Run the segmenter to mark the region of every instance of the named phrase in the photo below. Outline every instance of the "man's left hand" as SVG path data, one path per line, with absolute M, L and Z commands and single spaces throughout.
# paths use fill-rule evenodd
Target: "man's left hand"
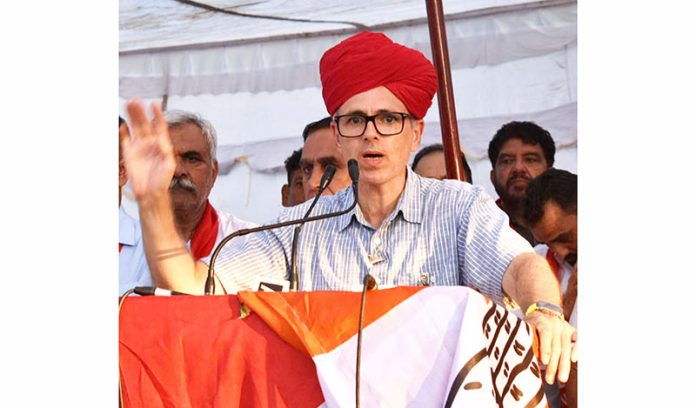
M 526 318 L 526 322 L 532 325 L 536 328 L 539 338 L 539 346 L 542 364 L 546 365 L 546 382 L 552 384 L 557 373 L 559 382 L 567 383 L 571 367 L 571 362 L 577 362 L 578 351 L 574 344 L 577 337 L 576 329 L 567 322 L 558 317 L 547 314 L 540 311 L 535 311 Z

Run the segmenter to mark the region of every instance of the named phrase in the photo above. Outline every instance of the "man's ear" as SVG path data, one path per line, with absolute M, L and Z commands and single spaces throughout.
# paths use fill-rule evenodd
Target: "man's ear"
M 411 123 L 413 123 L 412 135 L 411 144 L 411 152 L 415 152 L 419 149 L 422 139 L 424 128 L 424 122 L 421 118 L 421 120 L 415 120 Z
M 490 180 L 493 185 L 495 185 L 496 184 L 495 169 L 492 169 L 490 172 Z
M 340 150 L 341 146 L 341 140 L 340 135 L 337 128 L 336 123 L 332 120 L 330 124 L 330 127 L 333 133 L 336 140 L 336 143 Z
M 214 184 L 217 178 L 219 170 L 219 164 L 217 160 L 214 160 L 213 165 L 213 184 Z
M 289 186 L 286 184 L 284 184 L 281 189 L 281 198 L 282 206 L 284 207 L 288 207 L 289 190 Z
M 126 183 L 127 181 L 127 177 L 125 168 L 121 163 L 119 166 L 119 187 L 123 187 Z

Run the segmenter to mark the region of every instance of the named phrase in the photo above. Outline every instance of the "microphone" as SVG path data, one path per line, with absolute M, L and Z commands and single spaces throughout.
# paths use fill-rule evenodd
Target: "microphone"
M 348 165 L 349 175 L 351 179 L 352 183 L 353 190 L 357 201 L 359 173 L 359 169 L 357 161 L 355 159 L 351 159 L 348 161 Z
M 359 323 L 357 336 L 356 357 L 356 367 L 355 382 L 356 380 L 355 389 L 356 407 L 359 408 L 360 404 L 360 373 L 361 359 L 362 337 L 366 293 L 370 290 L 376 289 L 377 283 L 374 277 L 368 273 L 363 280 L 363 288 L 361 298 L 361 302 L 359 314 Z
M 297 281 L 298 283 L 296 258 L 298 237 L 304 222 L 294 229 L 292 245 L 291 258 L 290 287 L 290 291 L 297 291 Z M 302 219 L 307 219 L 319 198 L 330 183 L 336 171 L 335 165 L 328 165 L 325 170 L 319 185 L 319 189 L 309 208 Z
M 372 275 L 368 274 L 364 278 L 363 282 L 364 286 L 365 287 L 367 291 L 375 289 L 377 289 L 377 283 L 375 279 Z
M 227 242 L 236 237 L 258 232 L 294 225 L 306 223 L 343 215 L 351 211 L 358 203 L 358 188 L 357 188 L 359 173 L 357 162 L 355 159 L 348 160 L 349 174 L 353 183 L 353 195 L 354 201 L 347 209 L 331 213 L 272 224 L 246 229 L 239 230 L 227 236 L 220 242 L 211 255 L 207 278 L 205 284 L 204 291 L 205 295 L 212 295 L 215 289 L 214 270 L 214 263 L 221 250 Z
M 187 295 L 191 294 L 186 293 L 169 290 L 155 287 L 135 287 L 132 292 L 142 296 L 168 296 Z

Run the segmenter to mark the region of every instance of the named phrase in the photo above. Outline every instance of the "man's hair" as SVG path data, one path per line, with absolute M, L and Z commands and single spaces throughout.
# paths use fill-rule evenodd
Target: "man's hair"
M 301 157 L 302 149 L 299 149 L 292 152 L 292 153 L 284 162 L 288 180 L 288 186 L 292 183 L 291 177 L 293 172 L 300 169 L 300 161 Z
M 444 152 L 444 146 L 440 143 L 436 143 L 427 146 L 421 149 L 415 156 L 411 166 L 414 171 L 418 163 L 421 159 L 431 153 L 440 151 Z M 464 168 L 466 171 L 469 179 L 468 181 L 472 184 L 473 176 L 470 167 L 463 152 L 460 152 Z
M 312 122 L 305 126 L 302 134 L 304 142 L 306 141 L 310 133 L 325 128 L 329 128 L 331 123 L 332 119 L 331 117 L 326 117 L 318 121 Z
M 495 134 L 488 147 L 488 154 L 492 167 L 495 168 L 496 162 L 502 146 L 510 139 L 520 139 L 523 143 L 533 145 L 539 144 L 543 150 L 544 156 L 549 167 L 553 166 L 555 158 L 554 158 L 556 149 L 554 141 L 549 132 L 536 124 L 532 122 L 524 121 L 513 121 L 503 125 Z
M 553 201 L 561 207 L 567 214 L 577 214 L 577 175 L 567 171 L 553 168 L 550 168 L 529 183 L 526 190 L 526 196 L 523 203 L 524 207 L 523 215 L 525 220 L 532 226 L 536 225 L 542 218 L 545 204 L 549 201 Z
M 196 113 L 178 110 L 172 110 L 164 112 L 164 114 L 168 127 L 172 128 L 184 125 L 190 123 L 200 128 L 208 146 L 208 148 L 211 160 L 216 161 L 216 156 L 217 138 L 215 129 L 210 122 L 204 119 Z

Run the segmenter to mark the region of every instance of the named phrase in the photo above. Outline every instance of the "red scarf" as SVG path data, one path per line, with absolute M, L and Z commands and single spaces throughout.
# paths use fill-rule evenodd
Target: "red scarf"
M 191 251 L 195 259 L 198 260 L 207 257 L 213 251 L 217 237 L 219 226 L 219 218 L 216 211 L 207 200 L 203 216 L 191 239 Z

